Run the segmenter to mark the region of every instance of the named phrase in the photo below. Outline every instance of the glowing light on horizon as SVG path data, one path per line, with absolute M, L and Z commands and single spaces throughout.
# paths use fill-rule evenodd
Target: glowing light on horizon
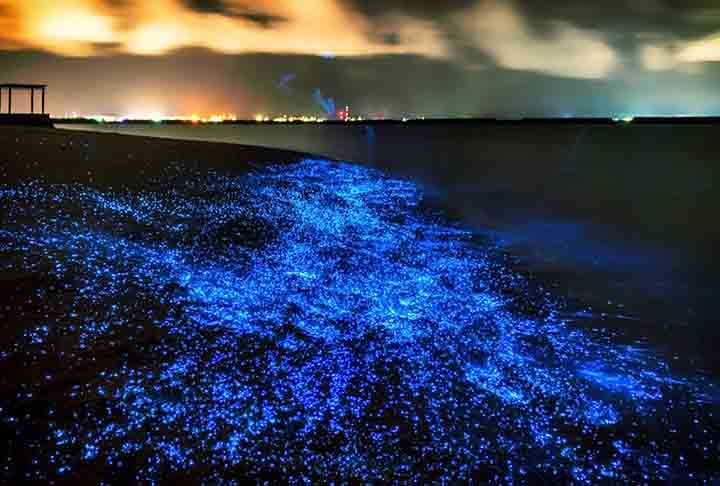
M 318 117 L 311 115 L 286 115 L 284 114 L 279 116 L 271 118 L 266 116 L 256 116 L 255 120 L 261 122 L 266 122 L 271 121 L 275 123 L 294 123 L 298 122 L 307 123 L 321 123 L 327 120 L 324 118 Z
M 166 117 L 163 121 L 179 121 L 195 123 L 220 123 L 236 121 L 238 120 L 237 115 L 230 113 L 221 113 L 219 114 L 213 114 L 205 116 L 194 114 L 188 116 L 184 115 Z
M 200 115 L 196 113 L 189 115 L 166 115 L 160 112 L 144 111 L 146 112 L 133 112 L 125 115 L 105 114 L 80 114 L 76 112 L 69 113 L 64 114 L 64 118 L 71 119 L 85 119 L 109 123 L 127 121 L 142 121 L 171 122 L 175 121 L 180 122 L 187 122 L 197 124 L 216 124 L 228 122 L 234 122 L 241 119 L 235 114 L 231 113 L 221 113 L 205 115 Z M 293 123 L 297 122 L 310 123 L 320 123 L 328 121 L 324 118 L 311 115 L 280 115 L 275 117 L 271 117 L 267 115 L 259 114 L 252 118 L 255 122 Z M 363 121 L 363 117 L 351 117 L 347 121 Z
M 122 120 L 127 120 L 131 121 L 136 120 L 149 120 L 157 122 L 160 122 L 168 118 L 160 112 L 148 112 L 144 113 L 131 113 L 119 118 Z
M 209 123 L 207 124 L 229 122 L 238 120 L 236 115 L 229 113 L 214 114 L 206 116 L 201 116 L 197 114 L 169 116 L 165 115 L 160 112 L 146 112 L 130 113 L 122 116 L 110 114 L 95 114 L 81 115 L 76 112 L 69 114 L 65 114 L 65 118 L 72 119 L 85 119 L 109 123 L 127 121 L 153 121 L 157 122 L 174 121 L 178 121 L 196 123 Z

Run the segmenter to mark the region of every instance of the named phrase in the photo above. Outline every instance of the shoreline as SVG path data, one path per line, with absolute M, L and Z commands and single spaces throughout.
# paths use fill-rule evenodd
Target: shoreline
M 720 292 L 715 263 L 709 259 L 713 252 L 712 240 L 704 242 L 708 252 L 693 252 L 662 240 L 638 241 L 623 233 L 622 220 L 608 226 L 584 217 L 562 219 L 553 206 L 538 208 L 543 214 L 527 208 L 518 220 L 492 211 L 510 213 L 516 197 L 521 200 L 533 195 L 526 187 L 534 180 L 498 171 L 497 165 L 489 168 L 482 182 L 501 187 L 486 198 L 474 191 L 473 181 L 469 180 L 454 194 L 435 177 L 417 177 L 412 168 L 399 165 L 358 163 L 379 169 L 389 176 L 417 182 L 425 191 L 424 205 L 441 212 L 446 220 L 459 223 L 484 237 L 499 241 L 516 262 L 514 266 L 524 273 L 532 274 L 562 294 L 572 291 L 592 300 L 601 314 L 608 306 L 607 300 L 631 299 L 637 306 L 636 313 L 653 317 L 659 321 L 698 321 L 705 327 L 718 306 L 712 303 Z M 153 179 L 171 176 L 179 169 L 214 170 L 229 175 L 245 174 L 257 164 L 282 164 L 317 158 L 334 159 L 305 152 L 233 143 L 186 140 L 129 134 L 104 133 L 74 130 L 2 127 L 0 131 L 0 147 L 9 147 L 0 158 L 0 184 L 11 185 L 22 180 L 34 180 L 46 184 L 81 184 L 101 189 L 141 191 L 154 188 Z M 692 234 L 679 232 L 691 249 L 702 247 L 691 239 Z M 519 181 L 519 189 L 506 185 L 513 180 Z M 279 144 L 279 139 L 270 139 L 269 144 Z M 391 143 L 402 143 L 403 139 L 395 138 Z M 720 370 L 720 361 L 711 366 Z M 331 144 L 336 141 L 330 138 L 325 142 Z
M 600 124 L 579 126 L 569 124 L 541 125 L 443 124 L 434 122 L 426 124 L 333 125 L 329 124 L 287 125 L 115 125 L 61 126 L 62 129 L 149 136 L 165 139 L 222 142 L 290 150 L 377 168 L 390 175 L 418 182 L 442 199 L 451 213 L 471 225 L 481 227 L 492 221 L 506 221 L 525 216 L 571 221 L 580 220 L 614 229 L 633 243 L 676 247 L 689 254 L 712 255 L 720 240 L 720 227 L 702 223 L 714 219 L 715 208 L 720 204 L 720 167 L 713 155 L 720 153 L 720 125 L 652 125 L 632 123 L 614 126 Z
M 121 185 L 131 186 L 140 185 L 152 177 L 162 175 L 163 170 L 171 164 L 191 164 L 199 169 L 225 170 L 240 173 L 250 168 L 252 163 L 286 163 L 314 157 L 309 154 L 288 150 L 229 143 L 171 139 L 145 136 L 49 128 L 2 126 L 0 130 L 0 145 L 5 151 L 0 157 L 0 183 L 10 184 L 23 180 L 34 179 L 53 184 L 78 183 L 111 187 Z

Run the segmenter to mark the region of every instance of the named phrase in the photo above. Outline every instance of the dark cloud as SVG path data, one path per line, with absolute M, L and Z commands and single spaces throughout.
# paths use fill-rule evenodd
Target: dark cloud
M 183 1 L 187 7 L 198 12 L 204 13 L 229 15 L 231 12 L 225 1 L 221 0 L 183 0 Z
M 467 32 L 458 32 L 456 21 L 477 6 L 503 5 L 509 6 L 527 26 L 534 43 L 544 39 L 555 39 L 560 25 L 579 29 L 603 43 L 612 50 L 620 69 L 647 69 L 645 54 L 648 46 L 660 46 L 668 52 L 687 43 L 701 39 L 720 32 L 720 2 L 716 0 L 603 0 L 599 2 L 583 2 L 575 0 L 449 0 L 440 2 L 431 0 L 343 0 L 350 7 L 366 15 L 377 23 L 378 30 L 368 33 L 378 42 L 393 44 L 393 35 L 383 30 L 383 20 L 389 14 L 404 14 L 431 21 L 444 30 L 445 37 L 456 54 L 456 59 L 466 67 L 494 66 L 498 59 L 475 60 L 480 54 L 488 52 L 485 46 L 467 41 Z M 498 43 L 497 38 L 488 42 Z
M 122 43 L 108 42 L 103 43 L 92 43 L 91 46 L 94 51 L 99 55 L 114 55 L 122 52 L 123 45 Z
M 401 38 L 399 34 L 395 32 L 373 31 L 368 32 L 368 36 L 375 42 L 390 46 L 397 46 L 401 44 Z
M 507 0 L 507 3 L 518 9 L 540 33 L 554 22 L 563 21 L 581 27 L 604 32 L 619 43 L 631 43 L 641 34 L 648 34 L 667 39 L 689 39 L 720 31 L 720 3 L 716 0 L 605 0 L 597 2 L 585 2 L 574 0 Z M 440 21 L 463 10 L 488 0 L 343 0 L 351 7 L 373 18 L 380 18 L 390 13 L 400 13 L 433 20 Z
M 558 0 L 550 2 L 543 0 L 515 0 L 513 3 L 536 28 L 541 29 L 550 22 L 565 21 L 582 28 L 587 28 L 606 33 L 610 37 L 631 40 L 648 34 L 663 38 L 687 39 L 705 35 L 718 30 L 720 25 L 704 25 L 696 20 L 713 9 L 720 7 L 716 0 L 606 0 L 600 2 L 580 2 L 573 0 Z
M 284 17 L 273 15 L 248 7 L 243 6 L 239 7 L 232 5 L 223 0 L 183 0 L 183 3 L 189 8 L 199 13 L 214 14 L 218 14 L 241 19 L 254 23 L 264 28 L 269 28 L 277 23 L 287 21 Z
M 268 14 L 257 12 L 239 12 L 233 15 L 244 19 L 257 24 L 265 28 L 271 28 L 274 24 L 287 21 L 287 19 L 283 17 L 270 15 Z
M 444 0 L 440 1 L 434 0 L 344 0 L 348 6 L 371 17 L 381 17 L 389 13 L 399 13 L 431 19 L 437 19 L 473 5 L 476 0 Z
M 387 33 L 382 36 L 382 42 L 386 44 L 387 45 L 397 45 L 401 44 L 400 37 L 397 33 Z

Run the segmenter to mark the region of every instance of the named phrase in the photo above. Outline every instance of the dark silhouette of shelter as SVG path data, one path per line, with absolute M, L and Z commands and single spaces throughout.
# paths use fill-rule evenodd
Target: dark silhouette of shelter
M 31 110 L 31 114 L 35 114 L 35 91 L 41 91 L 41 109 L 40 114 L 45 115 L 45 102 L 47 85 L 35 84 L 0 84 L 0 114 L 2 110 L 3 90 L 7 89 L 8 91 L 7 113 L 12 115 L 13 90 L 30 91 Z

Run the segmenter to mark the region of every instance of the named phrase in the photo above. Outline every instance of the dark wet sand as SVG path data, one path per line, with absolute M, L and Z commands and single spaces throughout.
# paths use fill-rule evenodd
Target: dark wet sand
M 159 175 L 171 163 L 189 164 L 201 168 L 223 170 L 241 173 L 247 170 L 253 162 L 258 163 L 269 162 L 282 163 L 295 161 L 308 156 L 297 152 L 229 144 L 173 140 L 144 137 L 38 128 L 2 127 L 0 131 L 0 183 L 8 184 L 27 179 L 37 179 L 49 183 L 79 183 L 105 187 L 112 187 L 141 185 L 151 178 Z

